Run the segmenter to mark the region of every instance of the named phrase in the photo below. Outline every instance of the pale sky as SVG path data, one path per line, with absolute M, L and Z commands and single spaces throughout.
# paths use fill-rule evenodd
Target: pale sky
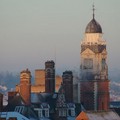
M 120 19 L 120 0 L 0 0 L 0 71 L 20 72 L 22 70 L 28 68 L 32 71 L 36 69 L 40 69 L 44 68 L 44 63 L 48 60 L 52 60 L 56 61 L 56 71 L 62 70 L 62 72 L 69 70 L 78 69 L 80 65 L 80 43 L 83 38 L 86 26 L 91 21 L 92 17 L 92 5 L 94 1 L 95 7 L 95 18 L 100 24 L 102 28 L 103 33 L 103 37 L 107 42 L 108 60 L 109 70 L 116 69 L 120 68 Z

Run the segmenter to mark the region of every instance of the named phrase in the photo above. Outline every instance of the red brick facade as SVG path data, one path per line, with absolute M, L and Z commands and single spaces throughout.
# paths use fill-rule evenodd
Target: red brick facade
M 109 80 L 97 80 L 93 81 L 82 81 L 80 87 L 81 92 L 80 90 L 81 95 L 80 93 L 81 102 L 85 109 L 88 110 L 108 110 L 109 108 Z
M 102 81 L 98 81 L 98 110 L 108 110 L 109 108 L 109 80 L 106 80 Z
M 31 102 L 31 74 L 29 70 L 28 69 L 23 71 L 22 71 L 20 75 L 20 94 L 26 105 L 29 105 Z
M 81 89 L 80 94 L 81 104 L 83 105 L 85 109 L 89 110 L 93 110 L 94 108 L 94 82 L 90 81 L 84 81 L 80 83 L 80 91 Z

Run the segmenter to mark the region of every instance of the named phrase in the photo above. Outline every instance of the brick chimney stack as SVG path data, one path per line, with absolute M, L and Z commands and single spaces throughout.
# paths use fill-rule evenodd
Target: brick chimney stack
M 20 94 L 26 105 L 29 105 L 31 102 L 31 72 L 27 69 L 25 70 L 23 70 L 20 74 Z

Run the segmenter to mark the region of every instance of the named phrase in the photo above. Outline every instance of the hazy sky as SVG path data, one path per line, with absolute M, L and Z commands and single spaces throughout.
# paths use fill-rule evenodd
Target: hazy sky
M 103 31 L 103 38 L 107 41 L 108 61 L 109 69 L 120 68 L 120 8 L 120 0 L 0 0 L 0 71 L 9 71 L 13 72 L 17 71 L 18 72 L 24 69 L 29 68 L 32 72 L 36 69 L 44 68 L 45 61 L 50 60 L 56 60 L 56 71 L 62 70 L 62 71 L 74 69 L 78 69 L 80 65 L 80 43 L 83 38 L 86 26 L 92 18 L 92 7 L 93 1 L 96 9 L 95 14 L 96 19 L 100 24 Z

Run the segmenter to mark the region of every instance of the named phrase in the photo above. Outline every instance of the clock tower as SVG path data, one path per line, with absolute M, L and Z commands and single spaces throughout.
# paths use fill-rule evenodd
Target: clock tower
M 81 70 L 80 91 L 80 101 L 86 110 L 108 110 L 109 106 L 109 87 L 108 72 L 108 68 L 106 60 L 107 58 L 106 41 L 102 38 L 103 32 L 102 34 L 102 29 L 99 23 L 95 20 L 94 11 L 94 5 L 93 7 L 93 17 L 91 21 L 88 24 L 85 30 L 85 34 L 83 39 L 81 43 L 81 54 L 80 52 L 81 59 L 80 72 Z

